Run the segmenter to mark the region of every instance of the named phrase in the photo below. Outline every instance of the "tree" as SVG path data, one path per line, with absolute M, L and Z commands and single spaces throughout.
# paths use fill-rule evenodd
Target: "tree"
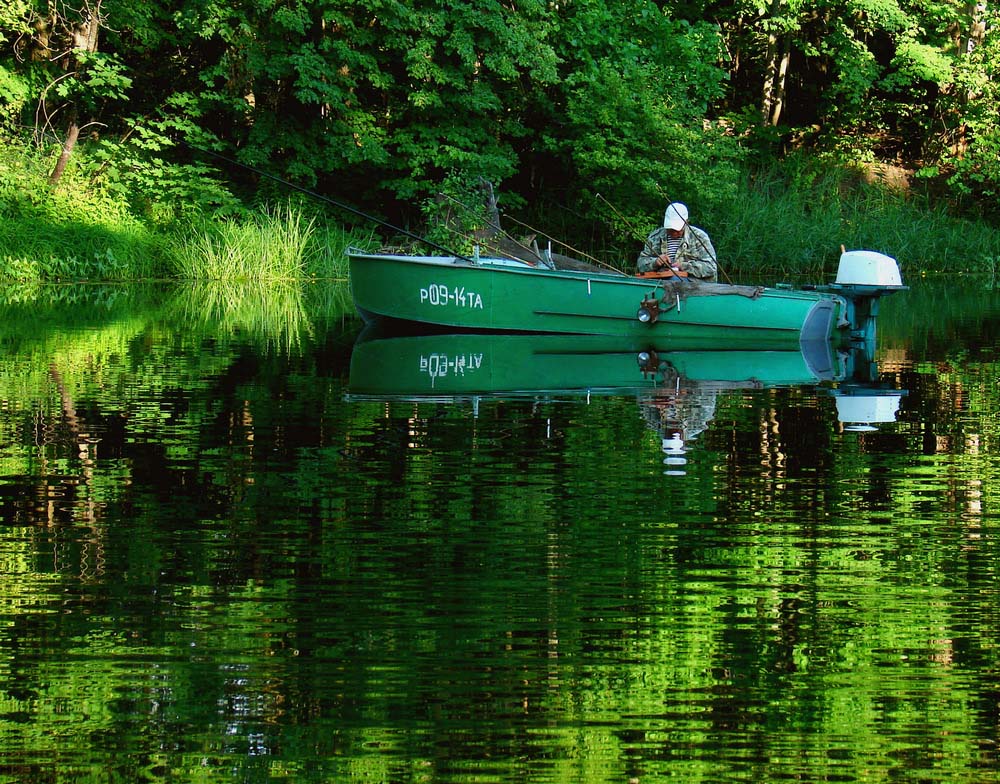
M 101 0 L 96 0 L 92 5 L 90 0 L 86 0 L 80 9 L 70 10 L 56 6 L 50 7 L 51 33 L 59 48 L 54 57 L 67 78 L 79 77 L 81 69 L 98 50 L 99 32 L 102 24 L 101 11 Z M 61 153 L 49 178 L 50 184 L 55 184 L 61 177 L 79 136 L 78 109 L 75 101 L 69 100 L 66 131 Z M 51 116 L 43 99 L 38 110 L 46 127 L 51 123 Z M 55 86 L 63 77 L 58 77 L 49 87 Z M 68 91 L 61 91 L 63 96 L 68 98 Z
M 17 70 L 14 63 L 0 58 L 0 130 L 15 131 L 22 111 L 29 98 L 30 92 L 30 85 Z M 17 40 L 30 34 L 29 20 L 30 0 L 12 0 L 0 7 L 0 48 L 12 47 Z
M 724 96 L 725 74 L 719 64 L 721 53 L 717 28 L 713 24 L 674 19 L 651 2 L 625 4 L 600 0 L 583 0 L 566 4 L 560 11 L 558 36 L 561 79 L 548 93 L 552 105 L 538 130 L 542 151 L 551 158 L 548 162 L 536 153 L 533 164 L 555 182 L 564 182 L 584 205 L 621 234 L 638 240 L 651 214 L 660 214 L 668 200 L 679 199 L 702 205 L 724 200 L 735 186 L 735 163 L 740 159 L 737 144 L 720 125 L 708 121 L 714 105 Z
M 997 154 L 994 82 L 1000 66 L 989 30 L 997 12 L 986 2 L 943 0 L 928 3 L 911 0 L 728 0 L 701 4 L 677 2 L 676 7 L 688 15 L 718 19 L 722 33 L 730 77 L 725 109 L 752 120 L 756 131 L 771 125 L 786 139 L 811 142 L 818 150 L 833 150 L 852 160 L 882 160 L 920 167 L 929 175 L 951 169 L 951 185 L 960 192 L 985 194 L 992 191 L 993 163 Z
M 82 130 L 91 125 L 101 125 L 95 114 L 101 104 L 113 98 L 122 98 L 129 83 L 115 57 L 98 52 L 100 32 L 105 20 L 102 10 L 102 0 L 84 0 L 80 7 L 72 7 L 58 0 L 52 0 L 44 8 L 21 3 L 19 7 L 21 31 L 15 42 L 16 55 L 26 66 L 29 82 L 39 77 L 44 84 L 38 95 L 35 125 L 36 138 L 41 145 L 54 130 L 57 123 L 61 123 L 62 148 L 49 179 L 51 184 L 57 183 L 63 174 Z M 17 24 L 17 19 L 11 15 L 4 18 L 4 22 Z M 83 112 L 91 116 L 82 126 L 80 118 Z

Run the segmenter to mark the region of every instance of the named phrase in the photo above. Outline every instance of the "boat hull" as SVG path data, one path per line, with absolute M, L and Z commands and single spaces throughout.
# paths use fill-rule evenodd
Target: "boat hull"
M 453 257 L 416 257 L 350 252 L 349 257 L 352 294 L 358 311 L 368 319 L 391 319 L 458 330 L 511 331 L 667 339 L 696 346 L 720 342 L 729 347 L 791 347 L 803 340 L 828 340 L 835 337 L 844 302 L 839 297 L 817 292 L 765 288 L 755 297 L 744 296 L 747 287 L 715 286 L 711 297 L 694 293 L 697 285 L 678 280 L 666 286 L 658 281 L 611 274 L 542 269 L 504 260 L 471 260 Z M 642 303 L 652 297 L 662 304 L 653 322 L 643 323 L 636 317 Z

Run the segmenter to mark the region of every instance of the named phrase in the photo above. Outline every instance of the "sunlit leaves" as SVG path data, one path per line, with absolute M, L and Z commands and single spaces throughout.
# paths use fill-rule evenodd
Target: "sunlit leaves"
M 905 30 L 913 24 L 913 18 L 902 9 L 896 0 L 849 0 L 844 9 L 858 20 L 860 30 L 868 33 L 872 33 L 877 31 L 898 32 Z
M 912 41 L 904 41 L 898 46 L 891 64 L 893 71 L 882 81 L 885 87 L 903 87 L 928 82 L 942 87 L 953 82 L 954 76 L 954 63 L 952 59 L 944 55 L 938 48 Z

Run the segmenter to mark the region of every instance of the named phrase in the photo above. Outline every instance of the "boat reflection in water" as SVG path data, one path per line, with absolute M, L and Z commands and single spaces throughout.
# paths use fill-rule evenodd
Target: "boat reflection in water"
M 667 473 L 683 473 L 689 443 L 707 428 L 714 416 L 717 396 L 722 391 L 793 386 L 817 386 L 836 396 L 844 424 L 868 427 L 894 417 L 901 392 L 878 389 L 874 383 L 876 367 L 864 346 L 855 353 L 838 351 L 827 341 L 803 342 L 797 350 L 741 350 L 705 349 L 704 344 L 687 346 L 673 341 L 667 346 L 619 336 L 489 333 L 406 333 L 375 321 L 359 334 L 351 358 L 348 401 L 467 402 L 476 415 L 481 399 L 529 399 L 534 400 L 589 399 L 593 396 L 636 396 L 645 422 L 660 435 Z

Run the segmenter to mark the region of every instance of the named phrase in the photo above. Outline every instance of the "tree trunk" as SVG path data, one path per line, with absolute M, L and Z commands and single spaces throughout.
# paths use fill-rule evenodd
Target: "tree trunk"
M 100 14 L 101 0 L 97 0 L 92 8 L 88 1 L 80 11 L 81 20 L 76 24 L 64 18 L 60 22 L 68 28 L 68 37 L 73 43 L 63 62 L 63 68 L 68 73 L 77 69 L 77 62 L 74 51 L 84 50 L 91 54 L 96 52 L 98 47 L 98 35 L 101 23 Z M 62 176 L 79 137 L 80 130 L 77 107 L 73 106 L 69 110 L 67 129 L 61 153 L 49 178 L 50 185 L 56 185 Z
M 762 94 L 762 102 L 761 109 L 762 119 L 765 124 L 769 123 L 773 111 L 774 95 L 774 88 L 776 73 L 775 60 L 776 62 L 777 41 L 777 37 L 774 33 L 770 33 L 768 37 L 767 56 L 767 63 Z
M 49 184 L 54 185 L 58 182 L 64 172 L 70 156 L 72 153 L 79 136 L 79 126 L 77 120 L 75 109 L 70 112 L 70 119 L 62 150 L 54 168 L 49 177 Z
M 984 42 L 986 31 L 986 18 L 987 4 L 986 0 L 970 3 L 966 7 L 969 20 L 969 26 L 962 42 L 962 54 L 967 55 Z
M 782 43 L 782 54 L 777 67 L 777 74 L 772 86 L 771 114 L 769 120 L 770 126 L 778 126 L 785 101 L 787 73 L 790 61 L 791 47 L 787 36 Z
M 790 57 L 790 44 L 787 32 L 781 37 L 772 29 L 768 35 L 766 55 L 766 69 L 762 93 L 761 112 L 763 123 L 774 126 L 779 121 L 784 102 L 786 78 Z M 781 9 L 782 0 L 772 0 L 768 15 L 772 20 L 777 17 Z
M 981 0 L 977 2 L 968 3 L 966 7 L 969 23 L 961 43 L 961 55 L 966 57 L 970 55 L 974 49 L 983 44 L 986 36 L 986 20 L 987 4 L 986 0 Z M 963 158 L 967 150 L 969 142 L 968 135 L 968 123 L 962 122 L 956 130 L 955 139 L 951 152 L 959 159 Z M 967 94 L 958 98 L 966 105 L 974 98 L 973 94 Z

